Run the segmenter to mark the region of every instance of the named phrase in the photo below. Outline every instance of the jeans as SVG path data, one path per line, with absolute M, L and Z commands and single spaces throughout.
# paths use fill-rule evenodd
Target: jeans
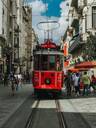
M 85 83 L 83 91 L 83 95 L 86 95 L 84 94 L 88 95 L 89 91 L 89 86 L 90 85 L 86 84 Z

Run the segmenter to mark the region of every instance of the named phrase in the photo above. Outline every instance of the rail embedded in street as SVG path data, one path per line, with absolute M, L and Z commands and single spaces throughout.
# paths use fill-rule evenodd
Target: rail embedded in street
M 40 100 L 38 100 L 31 112 L 30 116 L 29 117 L 25 126 L 25 128 L 30 128 L 32 124 L 33 120 L 35 117 L 34 117 L 37 111 L 36 112 L 36 108 L 38 108 Z
M 61 110 L 61 108 L 60 104 L 58 100 L 55 100 L 57 113 L 58 118 L 59 122 L 60 128 L 68 128 L 63 114 Z

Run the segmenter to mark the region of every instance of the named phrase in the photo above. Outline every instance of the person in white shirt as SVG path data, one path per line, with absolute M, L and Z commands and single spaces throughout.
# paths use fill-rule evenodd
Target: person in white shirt
M 74 75 L 74 80 L 75 92 L 75 93 L 77 97 L 80 93 L 80 78 L 79 73 L 76 73 L 75 77 Z
M 22 89 L 22 75 L 19 73 L 18 75 L 19 85 Z

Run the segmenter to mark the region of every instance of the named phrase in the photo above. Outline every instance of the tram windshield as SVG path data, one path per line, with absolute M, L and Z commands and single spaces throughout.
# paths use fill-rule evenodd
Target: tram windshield
M 34 70 L 55 70 L 59 71 L 63 70 L 63 56 L 59 55 L 41 55 L 43 56 L 39 55 L 35 55 L 34 58 Z

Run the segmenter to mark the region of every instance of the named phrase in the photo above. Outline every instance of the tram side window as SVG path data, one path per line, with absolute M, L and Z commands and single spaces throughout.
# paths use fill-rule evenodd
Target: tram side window
M 41 56 L 37 55 L 34 57 L 34 68 L 35 70 L 39 70 L 40 66 L 40 57 Z
M 63 69 L 64 57 L 62 56 L 60 56 L 60 65 L 62 71 Z

